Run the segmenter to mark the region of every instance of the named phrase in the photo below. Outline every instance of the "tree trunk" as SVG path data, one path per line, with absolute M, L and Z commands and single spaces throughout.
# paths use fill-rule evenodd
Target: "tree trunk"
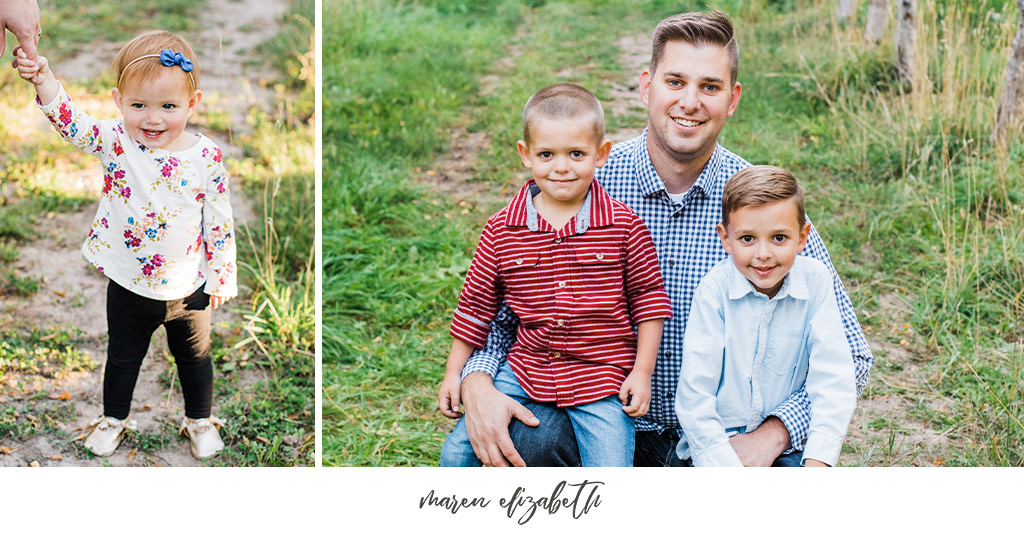
M 865 41 L 872 44 L 878 44 L 882 39 L 889 9 L 888 6 L 888 0 L 871 0 L 869 5 L 865 35 Z
M 857 4 L 858 0 L 839 0 L 836 14 L 837 20 L 841 25 L 849 19 L 853 17 L 856 11 Z
M 1024 101 L 1024 0 L 1017 0 L 1018 7 L 1020 12 L 1018 28 L 1012 43 L 1012 50 L 1007 64 L 1004 88 L 998 110 L 997 121 L 992 133 L 990 140 L 1001 145 L 1006 143 L 1009 134 L 1015 133 L 1020 123 L 1022 112 L 1021 108 Z
M 897 62 L 898 75 L 904 86 L 909 88 L 913 91 L 913 85 L 916 50 L 916 28 L 915 24 L 916 12 L 916 0 L 899 0 L 898 21 L 896 44 L 898 57 Z

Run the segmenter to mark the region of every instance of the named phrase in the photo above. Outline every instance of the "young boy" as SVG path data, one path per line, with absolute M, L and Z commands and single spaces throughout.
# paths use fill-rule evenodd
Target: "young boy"
M 810 427 L 801 462 L 805 466 L 833 466 L 836 462 L 857 400 L 852 362 L 833 288 L 833 278 L 821 262 L 798 254 L 804 249 L 811 226 L 805 219 L 803 193 L 790 171 L 770 166 L 753 166 L 736 173 L 724 186 L 721 223 L 716 228 L 728 257 L 713 267 L 699 284 L 694 296 L 684 340 L 684 352 L 675 406 L 683 433 L 676 449 L 680 459 L 691 459 L 694 466 L 743 465 L 730 443 L 730 436 L 755 430 L 770 412 L 805 383 L 811 406 Z
M 604 138 L 603 109 L 594 95 L 576 84 L 558 84 L 540 90 L 528 100 L 523 113 L 524 138 L 517 145 L 522 161 L 534 174 L 507 206 L 489 219 L 471 263 L 451 327 L 454 339 L 439 397 L 440 410 L 449 417 L 459 417 L 460 374 L 473 349 L 485 345 L 492 321 L 504 299 L 521 320 L 516 343 L 494 381 L 502 392 L 521 401 L 534 400 L 568 408 L 584 466 L 632 466 L 634 439 L 633 417 L 644 415 L 650 403 L 651 377 L 665 319 L 671 316 L 670 302 L 664 288 L 653 242 L 643 221 L 625 205 L 612 199 L 593 179 L 595 169 L 605 164 L 612 144 Z M 441 457 L 441 466 L 480 466 L 470 443 L 463 418 L 446 440 Z

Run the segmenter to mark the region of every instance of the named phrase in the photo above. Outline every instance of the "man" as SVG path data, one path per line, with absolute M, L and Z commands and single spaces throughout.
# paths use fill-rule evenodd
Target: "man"
M 738 50 L 729 18 L 719 11 L 680 14 L 663 20 L 654 31 L 651 65 L 640 74 L 639 85 L 641 99 L 649 111 L 649 121 L 643 136 L 616 145 L 596 179 L 613 197 L 628 204 L 647 224 L 655 241 L 665 284 L 672 301 L 673 318 L 666 323 L 652 383 L 652 399 L 649 414 L 637 420 L 635 466 L 688 466 L 674 454 L 680 431 L 673 400 L 679 377 L 684 331 L 693 293 L 702 276 L 725 255 L 715 232 L 724 184 L 733 173 L 750 165 L 716 143 L 726 120 L 733 115 L 741 97 L 741 84 L 737 81 Z M 526 408 L 494 389 L 492 377 L 515 337 L 516 318 L 505 307 L 493 324 L 487 347 L 473 355 L 463 372 L 462 395 L 468 432 L 475 452 L 484 465 L 578 465 L 579 459 L 571 426 L 561 409 L 539 404 Z M 798 465 L 810 418 L 810 403 L 803 388 L 774 410 L 758 429 L 731 437 L 729 442 L 745 466 Z M 812 228 L 804 254 L 822 260 L 833 274 L 835 290 L 855 368 L 858 393 L 865 387 L 873 359 L 844 287 L 835 273 L 820 237 Z

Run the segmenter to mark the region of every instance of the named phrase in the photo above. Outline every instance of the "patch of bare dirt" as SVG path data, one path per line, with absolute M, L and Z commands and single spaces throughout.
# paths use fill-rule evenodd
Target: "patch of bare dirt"
M 34 463 L 43 466 L 200 466 L 208 464 L 192 458 L 185 438 L 149 453 L 137 452 L 124 443 L 112 456 L 101 458 L 81 454 L 78 441 L 68 444 L 67 438 L 75 438 L 91 419 L 102 414 L 102 374 L 106 351 L 105 297 L 107 280 L 86 261 L 79 249 L 98 206 L 92 202 L 76 213 L 46 215 L 39 224 L 40 239 L 21 246 L 16 268 L 40 280 L 40 290 L 29 298 L 5 298 L 0 301 L 0 324 L 41 327 L 70 326 L 82 330 L 85 343 L 80 348 L 91 356 L 98 366 L 91 372 L 71 374 L 60 379 L 17 377 L 0 386 L 0 402 L 12 405 L 43 392 L 51 395 L 68 392 L 74 405 L 74 417 L 61 427 L 66 438 L 54 434 L 39 434 L 0 451 L 0 466 L 25 466 Z M 269 83 L 278 76 L 269 64 L 256 60 L 255 47 L 279 32 L 278 20 L 289 6 L 288 0 L 239 0 L 211 3 L 202 16 L 204 29 L 190 39 L 204 69 L 201 82 L 206 102 L 228 111 L 232 133 L 245 132 L 247 111 L 254 106 L 270 110 L 274 105 L 274 93 Z M 131 417 L 143 433 L 156 434 L 177 426 L 185 413 L 176 376 L 166 374 L 171 362 L 166 344 L 166 334 L 162 328 L 157 331 L 143 364 L 134 394 Z M 58 75 L 66 79 L 92 78 L 107 67 L 121 44 L 99 44 L 80 56 L 60 62 Z M 237 227 L 255 218 L 238 187 L 232 193 L 232 207 Z M 242 325 L 241 315 L 231 309 L 238 299 L 213 313 L 213 325 Z M 99 196 L 103 176 L 98 168 L 78 179 L 82 190 Z M 217 140 L 229 157 L 240 157 L 243 150 L 231 144 L 230 138 Z M 44 120 L 36 128 L 51 129 Z

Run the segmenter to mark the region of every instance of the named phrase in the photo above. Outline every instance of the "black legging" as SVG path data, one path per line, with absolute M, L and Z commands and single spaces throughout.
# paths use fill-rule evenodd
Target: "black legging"
M 162 323 L 166 329 L 169 348 L 176 362 L 185 403 L 185 416 L 194 419 L 208 418 L 211 412 L 213 385 L 213 373 L 210 352 L 210 317 L 209 298 L 201 288 L 187 298 L 168 301 L 155 300 L 138 295 L 110 280 L 107 291 L 108 352 L 103 385 L 104 414 L 122 420 L 128 418 L 133 392 L 142 362 L 147 352 L 152 334 Z

